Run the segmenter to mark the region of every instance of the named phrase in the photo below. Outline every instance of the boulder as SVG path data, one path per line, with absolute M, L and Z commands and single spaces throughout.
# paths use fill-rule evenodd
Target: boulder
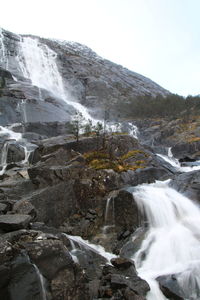
M 122 269 L 124 268 L 113 267 L 109 265 L 104 266 L 103 270 L 99 289 L 99 293 L 101 297 L 106 297 L 114 299 L 127 299 L 144 300 L 146 294 L 150 289 L 148 283 L 137 275 L 133 262 L 128 268 Z M 120 295 L 120 297 L 118 298 L 117 297 Z
M 143 228 L 138 228 L 131 236 L 128 240 L 124 242 L 120 250 L 120 256 L 122 257 L 129 258 L 133 257 L 133 256 L 140 248 L 142 243 L 145 238 L 146 234 L 146 230 L 142 227 Z
M 120 257 L 116 257 L 118 258 L 112 258 L 111 261 L 112 265 L 117 268 L 120 269 L 124 270 L 129 268 L 133 265 L 134 267 L 134 262 L 128 259 Z
M 10 279 L 7 288 L 10 300 L 14 300 L 18 299 L 23 300 L 31 300 L 35 299 L 38 300 L 45 299 L 49 300 L 45 286 L 45 280 L 40 273 L 37 267 L 31 263 L 29 257 L 25 254 L 22 253 L 16 257 L 12 262 L 12 266 L 10 274 Z
M 176 158 L 184 160 L 188 158 L 192 159 L 196 159 L 196 160 L 200 158 L 200 141 L 194 141 L 192 142 L 185 142 L 179 143 L 173 146 L 172 149 L 171 148 L 173 154 Z
M 165 276 L 161 276 L 157 278 L 157 280 L 159 283 L 160 288 L 164 295 L 168 298 L 174 300 L 184 300 L 185 298 L 182 291 L 181 290 L 179 286 L 175 275 L 167 275 Z
M 172 187 L 181 193 L 183 193 L 188 197 L 199 202 L 200 200 L 200 192 L 199 194 L 200 188 L 200 170 L 196 170 L 198 171 L 187 172 L 189 173 L 183 173 L 174 177 L 172 181 L 170 182 L 170 186 Z
M 112 204 L 108 209 L 108 216 L 110 219 L 108 218 L 107 223 L 115 226 L 115 230 L 117 230 L 117 232 L 124 232 L 127 230 L 133 231 L 135 227 L 136 228 L 137 228 L 140 222 L 140 213 L 137 206 L 136 202 L 134 200 L 132 193 L 129 192 L 125 190 L 119 190 L 111 197 L 110 202 L 112 202 Z
M 74 264 L 73 268 L 69 267 L 69 266 L 63 270 L 59 271 L 55 277 L 56 278 L 53 278 L 51 282 L 51 286 L 52 296 L 54 300 L 81 300 L 96 299 L 91 297 L 92 293 L 89 293 L 88 281 L 84 271 L 80 266 Z
M 24 148 L 19 145 L 20 144 L 14 143 L 9 143 L 8 147 L 7 158 L 7 163 L 18 162 L 19 162 L 25 159 L 25 153 Z
M 8 232 L 8 231 L 12 231 L 20 229 L 27 228 L 29 225 L 31 220 L 31 216 L 29 215 L 16 214 L 12 215 L 11 214 L 9 215 L 0 215 L 0 229 L 1 229 Z
M 13 206 L 12 211 L 16 214 L 21 214 L 30 215 L 32 219 L 31 219 L 32 221 L 36 218 L 37 214 L 36 210 L 32 204 L 28 201 L 24 199 L 17 201 Z
M 9 206 L 5 203 L 0 203 L 0 214 L 4 214 L 5 213 L 9 210 Z
M 24 245 L 30 257 L 32 262 L 33 262 L 37 265 L 40 270 L 40 271 L 47 279 L 51 280 L 55 277 L 58 272 L 66 268 L 74 266 L 73 265 L 73 261 L 71 256 L 67 250 L 67 249 L 60 240 L 56 240 L 52 239 L 42 240 L 38 239 L 37 241 L 26 243 Z

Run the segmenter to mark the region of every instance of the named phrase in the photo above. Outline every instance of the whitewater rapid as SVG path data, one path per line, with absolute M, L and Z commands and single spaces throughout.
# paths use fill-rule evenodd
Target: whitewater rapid
M 196 165 L 192 166 L 181 166 L 179 160 L 174 157 L 171 150 L 171 146 L 169 149 L 168 147 L 168 155 L 156 154 L 172 166 L 178 171 L 183 172 L 188 172 L 198 170 L 200 170 L 200 161 L 196 161 Z
M 159 288 L 156 278 L 163 275 L 173 274 L 177 274 L 178 283 L 186 299 L 196 300 L 200 299 L 200 279 L 199 272 L 195 269 L 200 266 L 200 209 L 192 201 L 168 186 L 169 181 L 163 182 L 159 181 L 152 184 L 144 184 L 139 186 L 134 189 L 133 194 L 139 208 L 146 217 L 148 221 L 149 229 L 139 251 L 132 257 L 135 262 L 139 275 L 146 280 L 150 284 L 151 290 L 146 298 L 149 300 L 162 300 L 166 299 Z

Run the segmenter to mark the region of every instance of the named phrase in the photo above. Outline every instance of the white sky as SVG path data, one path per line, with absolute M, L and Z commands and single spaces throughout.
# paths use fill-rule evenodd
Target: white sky
M 103 57 L 120 64 L 132 70 L 148 77 L 172 92 L 187 96 L 189 94 L 193 95 L 200 94 L 200 0 L 56 0 L 2 0 L 0 6 L 0 27 L 16 33 L 22 33 L 33 34 L 45 37 L 57 38 L 79 42 L 91 47 L 96 52 Z

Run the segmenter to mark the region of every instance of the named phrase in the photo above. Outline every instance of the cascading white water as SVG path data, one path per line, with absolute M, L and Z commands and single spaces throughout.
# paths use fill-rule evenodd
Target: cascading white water
M 137 126 L 129 122 L 128 125 L 129 123 L 130 129 L 129 134 L 135 138 L 138 139 L 139 130 L 138 130 Z
M 26 110 L 26 101 L 24 100 L 22 100 L 20 106 L 20 110 L 22 111 L 23 117 L 23 122 L 26 123 L 28 122 Z
M 139 251 L 135 254 L 133 258 L 140 276 L 149 282 L 151 290 L 147 298 L 149 300 L 161 300 L 166 299 L 162 294 L 155 279 L 159 276 L 177 273 L 177 279 L 180 286 L 185 294 L 185 299 L 197 300 L 200 299 L 200 281 L 198 269 L 200 265 L 200 209 L 190 200 L 173 189 L 168 186 L 168 182 L 157 182 L 153 184 L 144 184 L 136 187 L 133 193 L 135 199 L 141 211 L 145 213 L 149 223 L 149 230 L 145 239 Z
M 32 152 L 37 146 L 33 144 L 29 143 L 27 143 L 24 139 L 23 141 L 22 134 L 20 133 L 14 132 L 11 128 L 0 126 L 0 138 L 6 136 L 7 139 L 6 140 L 3 145 L 1 152 L 1 160 L 0 165 L 2 168 L 0 172 L 0 175 L 3 175 L 6 169 L 7 165 L 7 156 L 9 143 L 12 141 L 14 141 L 18 142 L 19 146 L 23 148 L 24 150 L 25 157 L 23 161 L 20 163 L 24 164 L 28 163 L 29 157 Z
M 0 126 L 0 136 L 8 136 L 8 138 L 14 140 L 18 141 L 22 138 L 22 134 L 20 133 L 15 132 L 10 129 L 7 127 Z
M 52 93 L 55 97 L 61 99 L 77 111 L 82 114 L 85 121 L 91 120 L 93 125 L 97 125 L 98 122 L 103 122 L 100 120 L 94 119 L 88 112 L 87 108 L 72 99 L 63 85 L 63 81 L 57 65 L 57 53 L 55 52 L 46 45 L 40 42 L 37 38 L 25 37 L 21 40 L 21 53 L 19 53 L 18 60 L 23 76 L 31 80 L 32 84 L 39 88 L 39 99 L 43 99 L 42 98 L 41 88 L 47 90 Z M 120 131 L 121 127 L 121 124 L 115 124 L 107 123 L 107 130 L 113 132 Z M 138 131 L 137 127 L 129 122 L 130 130 L 129 134 L 136 138 Z
M 6 55 L 6 51 L 4 43 L 4 37 L 2 28 L 0 28 L 0 64 L 3 68 L 7 69 L 8 67 L 8 61 Z
M 33 266 L 35 269 L 38 276 L 41 287 L 41 298 L 42 296 L 41 300 L 45 300 L 47 299 L 45 286 L 44 282 L 44 278 L 41 273 L 37 266 L 34 264 L 33 265 Z
M 90 242 L 81 238 L 82 237 L 77 236 L 73 236 L 65 234 L 64 234 L 69 240 L 73 242 L 73 244 L 72 244 L 74 249 L 77 249 L 75 245 L 76 242 L 80 247 L 81 247 L 85 248 L 94 252 L 95 252 L 105 258 L 108 262 L 109 263 L 111 259 L 116 257 L 117 256 L 113 254 L 105 251 L 105 250 L 101 245 L 97 245 L 93 244 Z
M 173 156 L 171 149 L 171 148 L 172 147 L 168 148 L 168 155 L 166 156 L 167 155 L 157 154 L 157 155 L 163 159 L 168 163 L 177 169 L 177 171 L 184 172 L 188 172 L 198 170 L 200 170 L 200 161 L 195 162 L 198 164 L 195 166 L 181 166 L 180 162 Z
M 76 102 L 71 99 L 64 87 L 62 77 L 58 69 L 56 60 L 58 55 L 46 45 L 38 41 L 38 39 L 29 37 L 24 37 L 21 41 L 21 52 L 18 57 L 18 61 L 22 72 L 24 77 L 30 79 L 33 85 L 37 86 L 39 89 L 39 95 L 41 99 L 41 93 L 40 88 L 44 89 L 50 92 L 57 98 L 61 99 L 73 107 L 78 111 L 82 113 L 83 117 L 87 120 L 92 118 L 85 107 L 79 103 Z
M 106 234 L 109 228 L 115 227 L 115 223 L 114 208 L 114 199 L 112 197 L 108 197 L 107 202 L 106 200 L 106 205 L 105 214 L 104 223 L 105 225 L 103 227 L 103 231 L 102 229 L 103 234 Z M 112 217 L 111 216 L 111 221 L 109 224 L 109 218 L 110 214 Z
M 6 136 L 8 140 L 5 141 L 2 148 L 1 153 L 1 164 L 0 164 L 2 168 L 0 172 L 0 175 L 3 175 L 6 169 L 7 165 L 7 157 L 9 142 L 9 140 L 13 140 L 18 141 L 20 140 L 22 136 L 21 133 L 16 133 L 10 129 L 9 129 L 5 127 L 0 126 L 0 137 L 2 136 Z
M 7 165 L 7 158 L 8 146 L 8 142 L 5 142 L 1 151 L 1 164 L 0 164 L 2 168 L 0 172 L 0 175 L 3 175 L 6 169 Z

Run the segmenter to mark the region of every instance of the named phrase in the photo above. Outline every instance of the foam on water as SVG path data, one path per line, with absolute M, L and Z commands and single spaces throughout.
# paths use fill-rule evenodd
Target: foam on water
M 81 238 L 80 236 L 73 236 L 65 234 L 69 240 L 73 241 L 74 248 L 75 244 L 76 243 L 94 252 L 95 252 L 105 258 L 109 263 L 111 259 L 117 256 L 113 254 L 105 251 L 104 247 L 100 246 L 102 245 L 97 245 L 90 242 Z
M 190 200 L 173 189 L 168 186 L 168 182 L 157 182 L 153 184 L 144 184 L 137 187 L 133 193 L 134 197 L 140 209 L 147 217 L 149 224 L 149 230 L 146 238 L 143 242 L 139 251 L 135 254 L 133 258 L 135 262 L 140 276 L 148 281 L 151 287 L 151 291 L 146 299 L 150 300 L 160 299 L 166 299 L 161 293 L 155 280 L 158 276 L 176 273 L 178 281 L 184 293 L 186 294 L 186 298 L 195 300 L 199 299 L 200 293 L 200 283 L 199 274 L 196 270 L 196 265 L 200 266 L 200 209 Z

